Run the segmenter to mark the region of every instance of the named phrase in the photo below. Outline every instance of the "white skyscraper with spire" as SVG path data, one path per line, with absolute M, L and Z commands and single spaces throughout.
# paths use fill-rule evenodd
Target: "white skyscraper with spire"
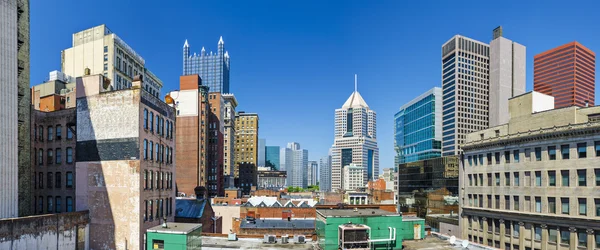
M 331 174 L 331 187 L 333 191 L 342 189 L 343 185 L 343 168 L 353 163 L 358 166 L 363 168 L 364 181 L 365 187 L 368 180 L 378 179 L 379 168 L 376 126 L 376 112 L 371 110 L 360 94 L 357 90 L 357 79 L 355 74 L 355 90 L 340 109 L 336 109 L 335 114 L 335 132 L 334 143 L 332 147 Z

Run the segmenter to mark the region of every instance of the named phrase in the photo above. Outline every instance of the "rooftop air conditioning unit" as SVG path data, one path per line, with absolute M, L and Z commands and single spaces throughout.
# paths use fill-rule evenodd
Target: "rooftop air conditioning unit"
M 273 244 L 276 243 L 276 236 L 274 235 L 264 235 L 264 238 L 263 243 Z
M 287 235 L 282 235 L 281 238 L 281 243 L 283 244 L 287 244 L 289 241 L 289 236 Z
M 305 238 L 305 236 L 303 235 L 295 235 L 294 238 L 295 243 L 298 244 L 302 244 L 306 243 Z
M 236 233 L 229 233 L 228 236 L 228 241 L 237 241 L 237 237 Z

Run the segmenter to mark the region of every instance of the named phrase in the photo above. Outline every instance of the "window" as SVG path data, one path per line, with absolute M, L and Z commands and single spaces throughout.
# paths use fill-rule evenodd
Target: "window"
M 149 171 L 149 179 L 150 187 L 148 188 L 153 189 L 153 184 L 154 186 L 153 179 L 153 171 Z
M 535 150 L 535 155 L 536 161 L 541 161 L 541 147 L 536 147 Z
M 38 205 L 37 209 L 38 209 L 37 213 L 42 213 L 44 212 L 43 197 L 44 196 L 39 196 L 37 199 Z
M 540 185 L 541 187 L 541 171 L 535 171 L 535 180 L 536 184 L 535 185 L 539 187 Z
M 554 146 L 549 146 L 548 149 L 549 160 L 556 160 L 556 147 Z
M 515 172 L 514 175 L 514 186 L 518 186 L 520 185 L 519 172 Z
M 53 151 L 52 149 L 48 149 L 47 152 L 47 161 L 48 165 L 52 164 L 54 162 L 53 155 Z
M 154 145 L 153 141 L 150 141 L 149 146 L 149 152 L 150 160 L 153 160 L 154 158 L 153 154 L 154 150 L 153 151 Z
M 61 172 L 56 172 L 55 179 L 55 188 L 61 188 L 62 183 L 61 182 L 62 175 Z
M 506 210 L 510 210 L 511 209 L 510 204 L 510 196 L 506 195 L 505 196 L 505 208 Z
M 525 156 L 525 161 L 530 162 L 531 160 L 531 151 L 529 148 L 524 150 L 526 151 L 524 152 Z
M 61 140 L 62 134 L 62 127 L 61 125 L 57 125 L 56 128 L 56 140 Z
M 514 162 L 517 163 L 521 162 L 520 161 L 519 152 L 519 150 L 514 150 L 513 153 Z
M 509 174 L 508 172 L 504 174 L 505 176 L 505 186 L 510 186 L 510 172 Z
M 579 215 L 587 215 L 587 202 L 586 198 L 580 198 L 578 199 L 579 207 Z
M 513 237 L 514 237 L 518 238 L 520 234 L 520 225 L 518 224 L 514 224 L 513 229 L 513 234 L 512 232 Z
M 150 112 L 149 119 L 150 131 L 153 132 L 154 130 L 154 117 L 153 112 Z
M 600 216 L 600 199 L 594 199 L 596 214 L 595 212 L 595 216 Z
M 596 141 L 594 142 L 596 154 L 597 157 L 600 157 L 600 141 Z
M 108 53 L 108 46 L 104 46 L 104 53 Z
M 564 187 L 568 187 L 569 185 L 569 170 L 563 170 L 561 171 L 562 185 Z
M 61 164 L 62 162 L 62 152 L 60 148 L 56 148 L 58 149 L 55 149 L 55 163 L 57 164 Z
M 159 189 L 160 187 L 160 182 L 159 173 L 157 170 L 155 173 L 156 187 L 156 189 Z
M 39 175 L 38 180 L 38 187 L 41 189 L 43 189 L 43 173 L 41 172 L 37 175 Z
M 540 225 L 535 225 L 534 228 L 534 240 L 539 241 L 541 241 L 542 235 L 542 230 Z
M 479 180 L 480 186 L 483 186 L 483 174 L 479 174 Z
M 556 198 L 554 197 L 548 197 L 548 212 L 552 214 L 556 214 Z
M 535 211 L 539 213 L 541 213 L 541 197 L 535 197 Z
M 579 143 L 577 144 L 578 154 L 578 158 L 586 158 L 587 156 L 587 143 Z
M 499 173 L 495 173 L 495 180 L 496 186 L 500 186 L 500 175 Z
M 106 71 L 108 70 L 108 65 L 109 64 L 105 63 L 104 64 L 103 70 Z
M 581 186 L 586 186 L 586 170 L 584 169 L 580 170 L 577 170 L 578 181 L 578 185 Z
M 72 188 L 73 186 L 73 173 L 71 172 L 67 172 L 66 175 L 66 187 L 68 188 Z
M 148 189 L 148 170 L 144 170 L 144 189 Z
M 143 116 L 144 116 L 144 120 L 143 127 L 144 129 L 148 129 L 148 110 L 146 109 L 144 109 Z
M 505 163 L 510 163 L 510 151 L 505 151 L 504 153 L 505 159 Z
M 600 186 L 600 169 L 594 169 L 595 174 L 595 178 L 596 186 Z
M 548 178 L 549 186 L 556 186 L 556 171 L 548 171 Z
M 43 166 L 43 149 L 39 149 L 38 154 L 38 165 Z
M 561 213 L 563 214 L 567 214 L 568 216 L 569 212 L 569 198 L 561 198 Z
M 490 153 L 488 153 L 486 157 L 487 161 L 487 165 L 491 165 L 492 163 L 492 154 Z
M 54 211 L 53 201 L 53 197 L 52 196 L 48 196 L 47 199 L 47 211 L 48 213 L 52 213 L 52 211 Z
M 500 209 L 500 197 L 499 195 L 495 195 L 495 207 L 496 209 Z
M 147 221 L 148 219 L 148 201 L 146 200 L 144 200 L 144 221 Z
M 468 176 L 469 182 L 469 186 L 473 186 L 473 181 L 472 177 L 473 177 L 470 173 Z
M 71 125 L 72 126 L 68 126 L 66 132 L 67 130 L 67 139 L 73 139 L 73 133 L 75 130 L 75 126 Z
M 160 206 L 159 199 L 157 199 L 155 200 L 156 208 L 156 219 L 159 220 L 160 220 Z
M 549 228 L 548 231 L 549 238 L 548 241 L 554 243 L 556 243 L 558 239 L 558 230 L 555 228 Z
M 495 164 L 500 164 L 500 152 L 495 152 L 494 157 Z
M 561 228 L 560 227 L 561 241 L 560 243 L 563 244 L 569 245 L 570 243 L 570 232 L 568 228 L 563 228 L 565 227 Z
M 149 214 L 148 212 L 149 217 L 149 221 L 152 221 L 153 219 L 153 209 L 152 200 L 149 200 L 148 203 L 148 205 L 150 209 Z
M 578 229 L 577 231 L 578 241 L 578 246 L 581 247 L 587 247 L 587 234 L 586 230 L 582 229 Z
M 472 156 L 468 156 L 468 160 L 469 166 L 472 166 L 473 165 L 472 162 L 473 164 L 472 160 Z M 238 141 L 239 143 L 239 140 Z
M 66 212 L 72 212 L 73 210 L 73 201 L 72 197 L 68 196 L 66 198 L 67 205 Z
M 146 160 L 147 160 L 148 156 L 148 143 L 147 139 L 144 139 L 143 146 L 143 159 Z
M 565 160 L 565 159 L 569 159 L 570 155 L 569 157 L 569 145 L 561 145 L 561 149 L 562 159 Z
M 159 162 L 160 160 L 160 146 L 158 142 L 155 144 L 156 148 L 155 147 L 156 155 L 156 161 Z
M 104 56 L 104 62 L 108 61 L 108 56 L 106 53 Z
M 53 173 L 47 173 L 47 188 L 51 189 L 52 187 L 53 189 L 52 181 L 53 183 Z
M 519 206 L 519 196 L 514 196 L 513 199 L 513 210 L 518 211 L 519 211 L 520 207 Z
M 55 212 L 58 213 L 62 212 L 61 203 L 61 198 L 62 197 L 59 196 L 55 197 Z
M 53 136 L 54 138 L 53 133 L 53 127 L 48 127 L 47 129 L 48 135 L 47 133 L 48 141 L 52 141 L 54 139 Z
M 67 163 L 73 163 L 73 149 L 71 147 L 67 147 L 66 151 L 67 153 Z

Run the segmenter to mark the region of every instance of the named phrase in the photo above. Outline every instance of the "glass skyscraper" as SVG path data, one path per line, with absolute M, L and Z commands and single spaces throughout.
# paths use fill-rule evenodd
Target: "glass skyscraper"
M 266 147 L 265 153 L 266 151 L 265 165 L 266 167 L 270 167 L 274 170 L 280 170 L 280 147 L 278 146 L 266 146 L 265 149 Z
M 395 164 L 396 168 L 400 164 L 433 158 L 441 156 L 442 125 L 442 89 L 437 86 L 409 102 L 401 107 L 399 112 L 395 114 L 394 120 L 395 122 L 395 149 L 396 153 Z
M 199 74 L 203 85 L 209 86 L 209 92 L 213 92 L 230 93 L 229 84 L 230 59 L 228 53 L 224 48 L 224 42 L 221 36 L 218 45 L 218 49 L 216 53 L 210 52 L 208 54 L 203 46 L 200 54 L 196 54 L 190 55 L 190 47 L 186 39 L 183 49 L 183 75 L 188 75 Z

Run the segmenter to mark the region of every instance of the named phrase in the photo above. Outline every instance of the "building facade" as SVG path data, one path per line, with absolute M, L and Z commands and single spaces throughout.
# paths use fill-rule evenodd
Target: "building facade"
M 489 73 L 490 51 L 489 45 L 460 35 L 456 35 L 442 45 L 442 89 L 443 93 L 442 134 L 442 156 L 457 155 L 461 152 L 460 145 L 465 142 L 466 134 L 488 128 L 489 106 Z
M 335 109 L 335 130 L 334 143 L 332 147 L 332 168 L 331 186 L 332 190 L 338 190 L 343 188 L 343 167 L 353 163 L 363 168 L 364 177 L 363 185 L 366 185 L 368 180 L 377 179 L 379 174 L 379 153 L 377 145 L 376 112 L 371 110 L 358 91 L 355 85 L 355 90 L 340 109 Z
M 127 89 L 131 88 L 134 76 L 141 75 L 144 77 L 143 89 L 152 95 L 158 98 L 163 85 L 162 81 L 149 70 L 144 59 L 138 54 L 126 43 L 103 24 L 73 34 L 72 47 L 62 51 L 62 64 L 61 71 L 70 76 L 77 77 L 85 75 L 84 69 L 88 68 L 91 74 L 102 74 L 112 80 L 110 84 L 113 90 Z
M 401 107 L 399 112 L 395 114 L 394 118 L 395 122 L 394 138 L 396 155 L 395 162 L 395 167 L 399 164 L 421 160 L 439 157 L 441 156 L 442 126 L 442 88 L 435 87 L 409 102 Z
M 225 51 L 223 38 L 221 36 L 218 44 L 218 48 L 217 52 L 213 54 L 213 52 L 207 53 L 203 46 L 200 54 L 190 53 L 190 47 L 187 40 L 185 42 L 183 48 L 183 75 L 191 75 L 198 74 L 204 80 L 204 85 L 208 86 L 210 92 L 230 93 L 229 82 L 230 60 L 228 52 Z
M 258 167 L 265 167 L 266 165 L 266 139 L 259 139 L 258 142 Z
M 555 103 L 552 97 L 536 92 L 531 92 L 511 99 L 509 103 L 510 119 L 508 123 L 467 135 L 460 167 L 460 225 L 463 239 L 498 248 L 513 249 L 595 249 L 600 247 L 600 200 L 596 192 L 600 186 L 600 107 L 581 108 L 575 106 L 559 109 L 553 109 Z
M 351 190 L 364 189 L 367 187 L 363 182 L 363 176 L 364 170 L 362 167 L 358 166 L 355 164 L 351 164 L 346 166 L 343 168 L 344 173 L 343 174 L 343 184 L 344 190 Z
M 553 96 L 555 101 L 555 107 L 559 108 L 571 106 L 576 106 L 583 107 L 595 105 L 595 72 L 596 66 L 595 53 L 581 44 L 575 41 L 541 53 L 534 56 L 534 91 Z
M 274 170 L 280 170 L 280 147 L 278 146 L 266 146 L 265 149 L 265 166 L 270 168 Z
M 307 174 L 307 186 L 316 185 L 318 184 L 318 162 L 316 161 L 308 161 L 307 167 L 308 165 Z
M 235 144 L 235 120 L 236 108 L 238 104 L 234 94 L 222 94 L 224 101 L 225 108 L 224 109 L 224 119 L 223 117 L 224 135 L 223 166 L 224 184 L 225 188 L 229 188 L 234 187 L 234 170 L 235 160 L 234 156 Z
M 0 187 L 4 191 L 0 193 L 0 199 L 4 201 L 0 208 L 0 218 L 9 218 L 33 214 L 31 207 L 33 201 L 31 197 L 32 187 L 31 183 L 30 148 L 31 143 L 30 136 L 30 117 L 29 72 L 29 0 L 1 0 L 0 5 L 0 26 L 4 27 L 0 36 L 0 60 L 4 62 L 0 68 L 0 92 L 2 93 L 0 115 L 6 121 L 0 129 L 5 144 L 0 151 L 0 179 L 2 183 Z
M 458 194 L 459 178 L 459 158 L 456 156 L 446 156 L 413 162 L 400 164 L 398 167 L 397 182 L 397 191 L 399 195 L 410 194 L 415 191 L 428 190 L 437 190 L 443 188 L 448 189 L 452 194 L 456 195 Z
M 223 163 L 224 159 L 224 115 L 225 109 L 224 99 L 220 92 L 209 92 L 209 119 L 208 130 L 209 134 L 208 141 L 208 171 L 207 186 L 209 197 L 224 196 L 224 167 Z
M 176 182 L 178 196 L 186 196 L 190 197 L 195 196 L 195 188 L 199 186 L 203 187 L 207 187 L 208 183 L 208 147 L 209 127 L 208 129 L 210 111 L 208 87 L 203 85 L 198 75 L 180 76 L 180 90 L 170 92 L 169 97 L 173 100 L 170 105 L 175 106 L 177 119 L 175 133 L 177 146 L 175 156 L 177 159 L 176 171 L 179 173 Z
M 282 170 L 285 170 L 287 174 L 287 183 L 286 183 L 288 187 L 299 187 L 306 188 L 308 185 L 308 151 L 305 149 L 301 149 L 300 144 L 295 142 L 288 143 L 286 148 L 281 149 L 281 162 Z
M 248 194 L 252 186 L 256 186 L 258 170 L 257 166 L 258 160 L 258 143 L 259 121 L 259 116 L 255 113 L 246 113 L 242 111 L 236 113 L 235 122 L 235 131 L 236 135 L 235 150 L 235 160 L 234 175 L 237 180 L 236 183 L 236 187 L 242 188 L 244 194 Z M 241 172 L 244 172 L 245 176 L 242 176 Z
M 77 136 L 75 162 L 76 160 L 76 211 L 89 210 L 90 218 L 90 239 L 89 248 L 94 249 L 108 248 L 113 249 L 144 249 L 144 234 L 147 229 L 161 224 L 165 221 L 173 222 L 175 190 L 173 183 L 175 177 L 174 139 L 176 110 L 146 91 L 141 89 L 143 84 L 141 75 L 135 78 L 131 89 L 111 91 L 109 79 L 100 74 L 85 76 L 77 79 L 77 109 L 76 120 Z
M 319 190 L 322 191 L 327 192 L 331 191 L 331 155 L 321 157 L 319 163 Z
M 493 39 L 490 43 L 489 80 L 489 126 L 496 126 L 502 124 L 507 123 L 509 118 L 508 105 L 508 99 L 525 93 L 526 77 L 526 47 L 503 37 L 502 34 L 502 27 L 500 26 L 493 30 Z
M 286 187 L 286 177 L 287 179 L 286 171 L 258 171 L 258 178 L 257 176 L 258 182 L 258 189 L 275 189 L 277 190 L 282 189 Z

